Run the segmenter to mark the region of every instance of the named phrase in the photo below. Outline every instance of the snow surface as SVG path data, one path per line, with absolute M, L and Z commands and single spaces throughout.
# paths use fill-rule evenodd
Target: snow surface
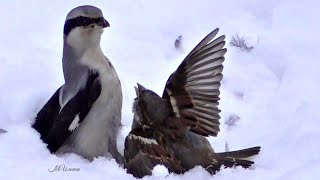
M 200 167 L 196 167 L 183 175 L 168 174 L 167 170 L 161 166 L 155 167 L 153 176 L 144 179 L 222 179 L 226 180 L 233 179 L 320 179 L 320 127 L 319 96 L 320 80 L 320 52 L 318 46 L 320 39 L 320 23 L 319 19 L 320 1 L 276 0 L 262 1 L 244 0 L 240 1 L 232 0 L 217 1 L 207 0 L 146 1 L 142 0 L 104 1 L 68 1 L 12 0 L 2 2 L 0 17 L 1 26 L 0 33 L 0 127 L 8 132 L 0 134 L 0 179 L 98 179 L 135 179 L 112 160 L 105 158 L 97 158 L 91 163 L 74 154 L 68 154 L 61 157 L 51 155 L 39 138 L 39 134 L 30 127 L 36 114 L 44 104 L 64 81 L 61 67 L 63 22 L 67 13 L 74 7 L 89 3 L 102 9 L 111 27 L 105 30 L 102 40 L 103 50 L 113 63 L 121 79 L 124 97 L 122 122 L 124 127 L 119 137 L 119 150 L 123 151 L 124 138 L 129 131 L 132 119 L 131 107 L 135 94 L 133 86 L 138 82 L 160 94 L 168 77 L 177 67 L 189 51 L 208 33 L 216 27 L 220 28 L 220 34 L 226 34 L 228 43 L 235 33 L 246 37 L 248 44 L 255 47 L 250 53 L 244 52 L 237 48 L 228 46 L 226 57 L 220 105 L 221 113 L 221 131 L 218 136 L 208 138 L 216 151 L 224 151 L 226 142 L 231 150 L 239 149 L 258 145 L 262 146 L 262 150 L 255 160 L 255 168 L 248 170 L 240 168 L 222 170 L 213 177 Z M 70 171 L 48 172 L 58 165 L 63 165 L 69 168 L 80 168 L 80 171 Z M 177 51 L 174 47 L 174 41 L 179 35 L 183 35 L 182 51 Z M 229 117 L 235 115 L 241 118 L 231 127 L 224 123 Z

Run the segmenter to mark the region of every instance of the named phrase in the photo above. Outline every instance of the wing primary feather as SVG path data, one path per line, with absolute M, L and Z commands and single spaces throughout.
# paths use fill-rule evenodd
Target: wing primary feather
M 187 79 L 193 76 L 202 75 L 215 73 L 217 74 L 222 72 L 223 68 L 223 66 L 222 65 L 218 65 L 220 66 L 205 68 L 207 69 L 203 69 L 196 71 L 191 72 L 187 74 Z
M 201 56 L 197 56 L 190 59 L 185 64 L 185 68 L 189 69 L 191 67 L 200 62 L 204 62 L 212 59 L 218 59 L 222 57 L 226 54 L 227 50 L 224 48 L 214 52 L 210 52 Z
M 194 56 L 201 55 L 199 54 L 204 54 L 211 51 L 217 51 L 218 49 L 222 49 L 224 47 L 225 43 L 225 35 L 223 35 L 219 37 L 208 44 L 200 50 L 194 54 L 192 55 Z
M 202 67 L 202 68 L 209 67 L 207 66 L 212 67 L 216 67 L 220 65 L 224 62 L 224 57 L 210 58 L 212 57 L 208 58 L 209 59 L 204 61 L 194 62 L 196 63 L 189 66 L 188 65 L 190 64 L 187 64 L 186 68 L 186 72 L 191 72 Z
M 163 94 L 163 98 L 167 99 L 170 103 L 175 113 L 175 116 L 183 120 L 187 121 L 191 119 L 193 123 L 190 126 L 190 130 L 201 135 L 207 136 L 210 135 L 216 136 L 220 129 L 219 128 L 220 110 L 218 107 L 220 98 L 219 97 L 220 93 L 219 89 L 221 85 L 223 67 L 224 57 L 228 49 L 224 48 L 226 43 L 225 40 L 225 35 L 215 38 L 219 30 L 220 29 L 215 29 L 210 33 L 190 52 L 177 69 L 169 78 L 166 84 L 165 90 Z
M 205 37 L 187 56 L 186 59 L 190 56 L 192 55 L 204 46 L 209 42 L 216 36 L 219 31 L 219 28 L 217 28 L 214 30 Z

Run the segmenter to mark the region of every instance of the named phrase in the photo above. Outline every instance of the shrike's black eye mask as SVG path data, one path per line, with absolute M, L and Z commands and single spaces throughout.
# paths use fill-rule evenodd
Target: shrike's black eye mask
M 109 23 L 102 17 L 95 18 L 80 16 L 77 17 L 72 19 L 70 19 L 65 22 L 64 29 L 64 34 L 67 35 L 69 34 L 71 30 L 77 27 L 87 27 L 92 24 L 96 24 L 101 26 L 104 27 L 108 27 L 109 25 Z

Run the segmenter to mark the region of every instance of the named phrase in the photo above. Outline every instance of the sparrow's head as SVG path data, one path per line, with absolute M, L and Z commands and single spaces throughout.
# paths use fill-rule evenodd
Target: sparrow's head
M 136 94 L 137 96 L 134 101 L 133 107 L 134 119 L 133 123 L 132 128 L 141 127 L 147 127 L 152 126 L 155 120 L 154 116 L 158 114 L 154 111 L 157 110 L 153 107 L 156 107 L 159 103 L 159 99 L 162 99 L 157 94 L 137 83 L 137 87 L 135 87 Z
M 100 45 L 101 36 L 103 32 L 103 29 L 110 26 L 108 22 L 104 17 L 102 12 L 99 8 L 92 6 L 87 5 L 81 6 L 75 8 L 69 12 L 66 18 L 64 29 L 64 39 L 69 46 L 83 48 L 87 47 L 91 47 L 95 45 Z

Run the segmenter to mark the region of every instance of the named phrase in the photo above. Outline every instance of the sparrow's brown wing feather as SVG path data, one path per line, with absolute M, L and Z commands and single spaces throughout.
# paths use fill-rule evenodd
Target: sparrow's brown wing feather
M 152 175 L 152 170 L 157 164 L 161 164 L 167 167 L 170 172 L 179 173 L 184 172 L 184 168 L 181 165 L 179 160 L 177 160 L 173 154 L 168 148 L 162 138 L 156 135 L 155 135 L 154 131 L 148 130 L 138 129 L 132 130 L 126 138 L 125 143 L 125 149 L 124 153 L 126 161 L 125 165 L 128 170 L 128 172 L 132 174 L 136 177 L 140 178 L 146 175 Z
M 216 29 L 209 34 L 190 52 L 177 69 L 169 78 L 164 89 L 163 98 L 168 100 L 170 102 L 176 117 L 193 123 L 190 130 L 198 134 L 206 136 L 210 135 L 215 136 L 218 134 L 219 130 L 220 109 L 218 107 L 220 90 L 219 92 L 220 85 L 223 75 L 222 75 L 224 56 L 227 51 L 224 47 L 225 43 L 225 36 L 223 35 L 213 40 L 220 29 Z

